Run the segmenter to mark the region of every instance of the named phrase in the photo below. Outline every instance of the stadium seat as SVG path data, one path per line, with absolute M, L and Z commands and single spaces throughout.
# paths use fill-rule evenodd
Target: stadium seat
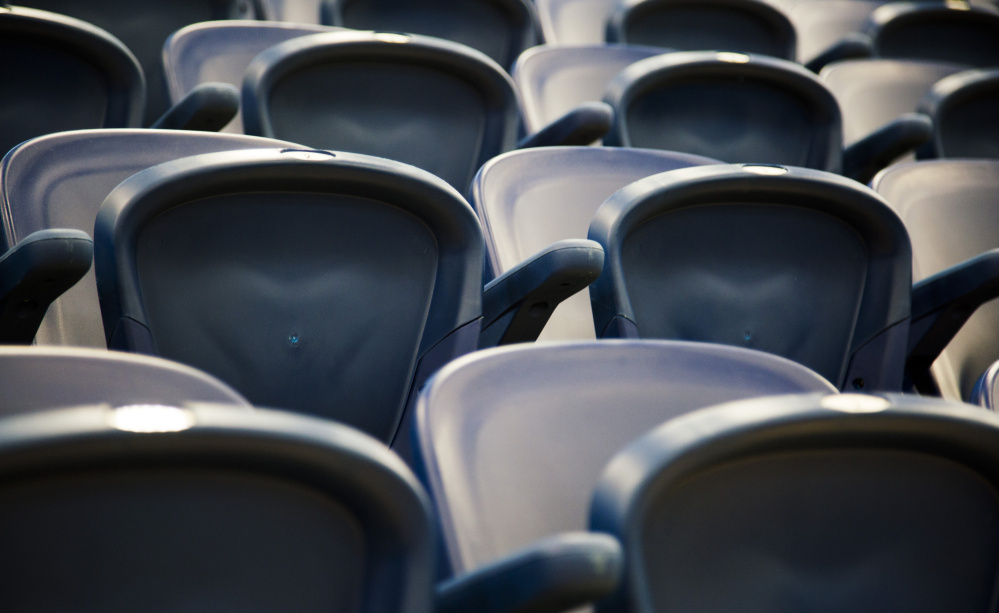
M 916 151 L 918 159 L 949 158 L 999 158 L 999 90 L 999 68 L 988 70 L 970 70 L 950 75 L 935 84 L 920 103 L 919 110 L 933 119 L 934 132 L 932 139 Z
M 995 414 L 967 405 L 917 397 L 846 395 L 813 395 L 752 399 L 698 411 L 665 424 L 614 456 L 600 478 L 590 509 L 589 529 L 609 533 L 621 539 L 625 554 L 624 577 L 616 594 L 597 603 L 597 613 L 765 611 L 939 612 L 989 610 L 996 591 L 996 559 L 999 548 L 999 419 Z
M 615 4 L 613 0 L 535 0 L 540 22 L 546 43 L 554 46 L 599 44 L 605 42 L 605 25 Z
M 246 133 L 291 140 L 313 147 L 373 155 L 407 163 L 433 173 L 464 193 L 478 168 L 490 158 L 517 147 L 587 144 L 601 137 L 609 127 L 611 110 L 601 103 L 577 111 L 518 142 L 519 104 L 513 81 L 495 62 L 469 47 L 447 41 L 415 35 L 357 32 L 317 34 L 286 41 L 258 55 L 248 70 L 243 90 L 242 109 Z
M 898 164 L 880 173 L 871 185 L 894 209 L 905 224 L 912 241 L 914 286 L 912 298 L 912 317 L 908 373 L 913 385 L 924 394 L 940 394 L 952 400 L 969 399 L 977 379 L 999 356 L 999 304 L 989 301 L 999 295 L 999 190 L 999 160 L 942 160 Z
M 321 0 L 260 0 L 260 7 L 264 18 L 271 21 L 281 21 L 302 24 L 321 24 Z
M 486 564 L 532 542 L 561 532 L 586 529 L 588 502 L 604 465 L 623 446 L 669 419 L 711 404 L 774 394 L 835 391 L 828 381 L 798 364 L 762 352 L 704 343 L 635 340 L 526 345 L 494 349 L 465 356 L 444 367 L 420 394 L 414 438 L 418 441 L 419 455 L 418 471 L 439 511 L 448 571 L 458 573 Z
M 487 251 L 487 275 L 500 276 L 548 245 L 563 240 L 585 238 L 593 215 L 607 197 L 636 180 L 665 171 L 697 165 L 718 163 L 707 158 L 664 151 L 603 147 L 545 147 L 508 152 L 487 162 L 476 176 L 472 186 L 470 200 L 482 224 Z M 582 292 L 565 300 L 553 313 L 538 340 L 594 339 L 595 335 L 588 294 Z
M 640 180 L 614 194 L 597 211 L 588 235 L 605 249 L 604 271 L 590 289 L 596 332 L 602 338 L 657 338 L 714 342 L 757 349 L 780 355 L 809 367 L 841 389 L 900 390 L 908 338 L 912 256 L 906 228 L 888 205 L 873 191 L 853 181 L 829 173 L 774 165 L 716 165 L 677 170 Z
M 128 130 L 86 130 L 48 135 L 21 144 L 0 161 L 0 206 L 5 249 L 10 249 L 31 234 L 43 231 L 51 233 L 53 228 L 70 228 L 78 233 L 76 240 L 89 240 L 100 205 L 115 186 L 133 174 L 159 163 L 202 153 L 264 147 L 297 147 L 290 143 L 252 137 L 195 132 L 132 129 Z M 106 344 L 93 272 L 89 272 L 90 250 L 88 245 L 87 265 L 65 288 L 67 292 L 39 315 L 34 329 L 24 332 L 24 343 L 36 342 L 45 345 L 68 345 L 105 348 Z
M 889 2 L 872 12 L 861 31 L 871 38 L 873 57 L 896 59 L 914 59 L 956 63 L 983 68 L 999 66 L 999 11 L 958 1 L 946 2 L 925 1 L 921 2 Z
M 889 0 L 800 0 L 792 2 L 783 2 L 782 7 L 793 24 L 797 34 L 798 61 L 816 73 L 833 62 L 850 59 L 869 58 L 873 52 L 870 39 L 861 32 L 872 11 Z
M 928 138 L 931 129 L 929 119 L 915 115 L 902 119 L 898 127 L 874 133 L 844 149 L 841 112 L 834 96 L 813 74 L 791 61 L 726 52 L 677 52 L 635 62 L 620 73 L 610 84 L 603 100 L 614 108 L 614 124 L 603 143 L 619 146 L 655 148 L 692 153 L 735 163 L 782 164 L 835 172 L 865 183 L 881 168 L 906 151 L 899 143 L 917 136 Z
M 285 149 L 236 151 L 189 157 L 153 167 L 124 181 L 103 202 L 95 226 L 95 271 L 108 347 L 161 356 L 200 368 L 228 383 L 255 404 L 295 410 L 343 421 L 390 443 L 423 380 L 452 358 L 484 345 L 534 340 L 558 302 L 584 288 L 599 273 L 603 253 L 591 241 L 579 240 L 553 246 L 482 288 L 483 243 L 480 225 L 468 203 L 442 180 L 416 168 L 388 160 L 350 153 Z
M 107 31 L 120 40 L 137 58 L 146 79 L 146 104 L 143 125 L 150 126 L 162 121 L 170 108 L 162 64 L 162 49 L 165 41 L 170 34 L 188 24 L 218 19 L 251 19 L 256 17 L 255 0 L 169 0 L 147 1 L 139 5 L 127 0 L 19 0 L 16 4 L 58 13 L 83 20 Z M 202 92 L 207 99 L 192 98 L 191 103 L 195 106 L 219 104 L 228 103 L 228 91 L 207 88 Z M 172 119 L 161 127 L 177 127 Z
M 463 0 L 459 3 L 448 0 L 322 0 L 323 23 L 352 29 L 417 34 L 453 41 L 477 49 L 508 70 L 522 51 L 543 42 L 540 26 L 533 3 L 529 0 Z
M 617 4 L 608 18 L 606 30 L 606 42 L 662 47 L 668 49 L 690 51 L 730 51 L 765 55 L 794 61 L 796 57 L 796 33 L 793 25 L 782 11 L 762 0 L 626 0 Z

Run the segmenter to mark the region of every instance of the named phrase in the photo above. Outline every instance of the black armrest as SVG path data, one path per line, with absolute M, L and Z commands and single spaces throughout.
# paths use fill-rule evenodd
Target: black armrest
M 999 296 L 999 249 L 994 249 L 914 284 L 912 293 L 910 330 L 906 372 L 910 380 L 919 392 L 926 394 L 939 393 L 929 373 L 930 366 L 978 307 L 990 300 Z
M 893 160 L 912 151 L 932 138 L 933 126 L 931 118 L 920 113 L 906 113 L 890 123 L 846 148 L 843 155 L 843 174 L 865 184 L 869 183 L 876 173 L 890 164 Z
M 27 236 L 0 258 L 0 344 L 30 344 L 50 304 L 83 277 L 90 268 L 93 257 L 93 241 L 85 232 L 65 229 L 49 229 L 35 232 Z
M 610 594 L 619 584 L 623 562 L 620 544 L 611 535 L 581 532 L 564 534 L 549 538 L 487 566 L 446 581 L 438 586 L 434 613 L 558 613 L 584 605 Z
M 848 59 L 859 59 L 873 57 L 873 45 L 869 36 L 858 33 L 852 33 L 845 36 L 810 60 L 804 63 L 805 67 L 815 73 L 819 73 L 822 68 L 831 63 Z
M 592 240 L 572 239 L 557 242 L 487 284 L 483 293 L 483 321 L 479 348 L 536 340 L 558 304 L 589 285 L 598 277 L 603 267 L 604 253 L 602 247 Z
M 602 102 L 592 102 L 579 105 L 564 115 L 533 134 L 522 139 L 518 145 L 519 149 L 547 146 L 586 146 L 603 137 L 609 132 L 613 123 L 614 112 L 611 106 Z
M 194 88 L 182 99 L 159 118 L 151 127 L 155 129 L 166 129 L 217 132 L 226 126 L 236 115 L 239 109 L 240 93 L 235 86 L 224 83 L 203 83 Z

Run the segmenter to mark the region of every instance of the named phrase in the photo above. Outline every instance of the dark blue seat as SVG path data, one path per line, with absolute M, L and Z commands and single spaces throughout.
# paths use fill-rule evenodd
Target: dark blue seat
M 999 106 L 999 68 L 970 70 L 950 75 L 934 84 L 919 105 L 919 110 L 933 118 L 934 131 L 932 139 L 923 147 L 916 151 L 918 159 L 946 158 L 999 158 L 999 115 L 996 111 Z
M 450 40 L 477 49 L 508 70 L 522 51 L 543 42 L 540 26 L 533 3 L 529 0 L 463 0 L 459 3 L 448 0 L 322 0 L 323 24 L 362 30 L 372 30 L 410 33 Z
M 912 257 L 909 240 L 901 220 L 875 192 L 853 181 L 829 173 L 782 166 L 722 165 L 677 170 L 640 180 L 615 193 L 598 210 L 589 230 L 589 238 L 599 243 L 606 252 L 605 269 L 590 288 L 595 327 L 599 337 L 648 338 L 706 341 L 754 348 L 790 358 L 820 373 L 840 389 L 897 390 L 901 388 L 908 336 Z
M 118 612 L 133 611 L 350 611 L 374 613 L 430 613 L 433 609 L 434 530 L 431 507 L 418 482 L 395 455 L 369 437 L 341 425 L 299 415 L 201 404 L 178 407 L 130 407 L 90 406 L 5 418 L 0 426 L 0 520 L 6 528 L 0 532 L 0 566 L 6 578 L 0 608 L 11 611 L 69 610 Z
M 852 611 L 856 613 L 986 611 L 994 606 L 999 532 L 999 417 L 974 406 L 909 396 L 849 395 L 812 395 L 754 399 L 706 409 L 669 422 L 614 456 L 601 477 L 590 508 L 589 527 L 619 537 L 625 549 L 624 579 L 616 595 L 598 603 L 597 613 L 765 611 Z
M 796 363 L 760 352 L 703 343 L 655 341 L 602 341 L 598 342 L 525 345 L 484 351 L 463 357 L 444 367 L 421 392 L 414 435 L 419 449 L 419 472 L 439 512 L 447 564 L 451 572 L 461 573 L 488 563 L 540 539 L 569 530 L 586 528 L 588 503 L 603 466 L 622 447 L 668 419 L 716 403 L 773 394 L 835 391 L 826 380 Z
M 813 73 L 790 61 L 726 52 L 678 52 L 638 61 L 620 72 L 610 85 L 603 100 L 614 108 L 614 125 L 604 140 L 605 144 L 684 151 L 736 163 L 791 165 L 839 173 L 862 182 L 907 150 L 904 145 L 917 137 L 928 138 L 931 129 L 929 120 L 916 115 L 901 119 L 898 125 L 872 134 L 844 149 L 841 112 L 834 96 Z
M 89 240 L 100 205 L 115 186 L 133 174 L 162 162 L 203 153 L 265 147 L 295 146 L 281 141 L 244 136 L 162 130 L 88 130 L 47 135 L 21 144 L 0 161 L 0 206 L 5 249 L 10 249 L 31 234 L 56 228 L 67 228 L 77 231 L 82 239 Z M 22 342 L 30 343 L 33 337 L 39 344 L 73 345 L 105 348 L 106 343 L 98 305 L 97 289 L 87 255 L 87 266 L 66 286 L 67 292 L 39 315 L 35 327 Z
M 470 199 L 483 226 L 487 255 L 487 274 L 499 277 L 548 245 L 564 240 L 585 238 L 593 215 L 605 199 L 621 188 L 639 179 L 665 171 L 717 162 L 700 156 L 655 150 L 589 147 L 545 147 L 508 152 L 487 162 L 476 176 L 472 186 Z M 566 300 L 552 315 L 539 339 L 546 340 L 591 339 L 595 337 L 589 299 L 584 291 Z
M 203 369 L 228 383 L 254 403 L 320 415 L 353 425 L 387 442 L 392 441 L 420 384 L 444 363 L 477 347 L 487 335 L 489 345 L 535 339 L 557 302 L 582 289 L 600 272 L 601 249 L 585 239 L 553 247 L 482 288 L 483 244 L 479 223 L 467 201 L 440 179 L 411 166 L 369 156 L 339 152 L 277 149 L 224 152 L 195 156 L 155 166 L 126 180 L 105 199 L 95 225 L 97 284 L 108 347 L 158 355 Z
M 691 51 L 730 51 L 758 54 L 792 60 L 796 59 L 796 32 L 788 17 L 778 8 L 761 0 L 628 0 L 618 3 L 607 19 L 606 42 L 613 42 L 662 47 L 669 49 Z
M 963 3 L 924 1 L 920 2 L 889 2 L 872 12 L 863 28 L 863 33 L 870 37 L 874 57 L 897 59 L 915 59 L 957 63 L 983 68 L 999 66 L 999 13 L 995 9 Z

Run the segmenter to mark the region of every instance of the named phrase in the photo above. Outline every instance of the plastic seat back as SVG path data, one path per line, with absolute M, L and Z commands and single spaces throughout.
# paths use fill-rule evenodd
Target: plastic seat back
M 489 270 L 495 278 L 556 241 L 586 237 L 590 221 L 602 202 L 616 191 L 639 179 L 670 170 L 718 162 L 702 157 L 663 151 L 615 148 L 568 147 L 546 147 L 510 152 L 489 161 L 476 176 L 471 192 L 472 203 L 484 227 Z M 538 340 L 591 339 L 595 337 L 588 293 L 580 292 L 559 305 Z
M 599 337 L 635 337 L 706 341 L 747 347 L 774 353 L 808 366 L 843 389 L 897 390 L 901 387 L 910 313 L 911 253 L 908 236 L 900 219 L 876 193 L 860 184 L 829 173 L 776 166 L 728 165 L 683 169 L 643 179 L 614 194 L 598 209 L 587 236 L 601 244 L 607 253 L 603 272 L 590 288 L 596 330 Z
M 862 31 L 870 13 L 887 0 L 872 1 L 868 0 L 802 0 L 783 5 L 786 15 L 794 25 L 796 33 L 798 60 L 802 63 L 807 63 L 846 37 L 858 35 Z
M 953 74 L 937 82 L 929 91 L 919 106 L 919 110 L 931 116 L 934 121 L 934 132 L 932 141 L 916 152 L 918 158 L 999 158 L 999 114 L 995 113 L 999 105 L 999 69 L 986 70 L 971 70 Z
M 518 59 L 512 74 L 521 98 L 522 113 L 527 130 L 533 133 L 583 103 L 600 101 L 610 81 L 627 66 L 642 59 L 662 54 L 665 50 L 659 48 L 630 45 L 602 45 L 563 46 L 543 45 L 526 50 Z
M 255 404 L 285 408 L 331 418 L 359 428 L 384 441 L 391 441 L 413 390 L 442 363 L 477 346 L 481 314 L 483 245 L 480 227 L 468 202 L 441 180 L 415 168 L 378 158 L 339 152 L 252 150 L 194 156 L 154 167 L 123 182 L 103 203 L 95 228 L 95 267 L 108 347 L 155 354 L 200 368 L 228 383 Z
M 297 38 L 267 49 L 253 61 L 247 73 L 242 99 L 244 127 L 247 133 L 291 140 L 320 148 L 361 153 L 400 161 L 430 171 L 463 192 L 480 166 L 490 158 L 515 147 L 519 120 L 517 96 L 512 81 L 499 66 L 477 51 L 457 44 L 421 36 L 361 32 L 321 34 Z
M 164 68 L 171 104 L 175 104 L 197 86 L 205 83 L 216 82 L 227 83 L 237 87 L 241 86 L 247 68 L 255 56 L 275 44 L 304 35 L 342 30 L 334 27 L 296 23 L 226 20 L 194 24 L 185 27 L 170 35 L 164 46 L 163 55 Z M 237 133 L 242 133 L 242 115 L 238 115 L 221 131 Z
M 601 477 L 590 511 L 590 529 L 610 533 L 621 539 L 626 555 L 624 578 L 617 594 L 598 603 L 598 613 L 688 611 L 701 613 L 786 610 L 878 612 L 889 611 L 986 611 L 994 606 L 999 542 L 999 418 L 976 407 L 921 397 L 825 396 L 809 395 L 747 400 L 700 411 L 667 423 L 615 456 Z M 949 560 L 948 572 L 940 573 L 940 560 Z
M 508 70 L 522 51 L 543 42 L 533 3 L 529 0 L 465 0 L 458 2 L 447 0 L 323 0 L 323 23 L 353 29 L 413 33 L 452 41 L 477 49 Z
M 109 32 L 123 42 L 138 60 L 146 79 L 146 104 L 143 125 L 150 125 L 169 108 L 168 97 L 162 63 L 162 50 L 165 41 L 170 34 L 188 24 L 219 19 L 246 19 L 255 17 L 255 2 L 251 0 L 163 0 L 142 2 L 141 8 L 128 0 L 23 0 L 17 4 L 55 12 L 86 21 Z
M 96 216 L 102 202 L 117 185 L 133 174 L 160 163 L 202 153 L 265 147 L 296 147 L 292 144 L 268 139 L 200 132 L 179 132 L 163 130 L 89 130 L 48 135 L 23 143 L 0 161 L 0 209 L 2 213 L 4 248 L 8 249 L 33 232 L 50 228 L 71 228 L 92 233 Z M 93 268 L 79 282 L 50 306 L 36 336 L 36 343 L 46 344 L 106 347 Z
M 0 156 L 21 142 L 48 133 L 77 129 L 109 127 L 138 127 L 141 122 L 144 95 L 143 76 L 135 59 L 119 41 L 104 31 L 83 22 L 52 13 L 18 7 L 0 6 L 0 63 L 3 67 L 3 85 L 0 89 Z
M 877 130 L 904 114 L 916 111 L 925 96 L 936 82 L 951 74 L 964 70 L 963 65 L 914 60 L 891 60 L 863 59 L 837 62 L 824 68 L 820 74 L 821 81 L 834 93 L 842 112 L 843 120 L 844 142 L 849 144 Z
M 736 163 L 784 164 L 837 172 L 842 169 L 842 132 L 840 111 L 834 97 L 815 76 L 799 65 L 784 60 L 733 53 L 679 52 L 650 58 L 630 65 L 611 82 L 603 100 L 615 108 L 614 126 L 604 140 L 605 144 L 686 152 Z
M 605 39 L 605 25 L 614 5 L 613 0 L 535 0 L 545 40 L 552 45 L 579 45 L 603 43 Z
M 713 403 L 779 393 L 831 392 L 834 388 L 818 375 L 792 362 L 758 352 L 708 344 L 654 341 L 605 341 L 584 343 L 520 346 L 477 352 L 443 367 L 420 396 L 415 434 L 421 454 L 423 475 L 438 508 L 449 561 L 455 573 L 483 565 L 543 536 L 585 528 L 588 503 L 603 466 L 623 446 L 668 419 Z
M 999 12 L 993 9 L 956 2 L 931 2 L 892 2 L 880 7 L 871 14 L 863 29 L 871 38 L 875 57 L 898 59 L 917 59 L 966 64 L 970 67 L 993 67 L 999 65 Z
M 271 21 L 281 21 L 302 24 L 321 24 L 321 0 L 260 0 L 260 5 L 264 18 Z
M 689 51 L 730 51 L 765 55 L 794 61 L 796 57 L 796 33 L 793 25 L 783 12 L 762 0 L 628 0 L 618 4 L 607 21 L 606 41 L 652 46 Z
M 975 160 L 943 160 L 899 164 L 884 170 L 871 185 L 893 207 L 905 224 L 912 241 L 914 281 L 920 281 L 985 252 L 999 248 L 999 161 Z M 999 356 L 999 305 L 993 301 L 978 308 L 935 362 L 931 371 L 942 396 L 956 400 L 969 398 L 976 380 Z
M 429 613 L 432 609 L 433 527 L 429 505 L 421 487 L 398 458 L 371 438 L 339 424 L 275 411 L 245 411 L 214 405 L 192 405 L 181 408 L 90 406 L 3 419 L 0 442 L 0 517 L 7 528 L 0 532 L 0 565 L 9 583 L 0 595 L 0 607 L 6 610 L 171 611 L 350 611 L 358 613 Z

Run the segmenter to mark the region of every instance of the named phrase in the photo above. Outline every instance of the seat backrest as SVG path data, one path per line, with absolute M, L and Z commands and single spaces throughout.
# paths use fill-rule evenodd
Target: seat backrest
M 256 21 L 226 20 L 194 24 L 185 27 L 170 35 L 163 48 L 163 63 L 171 103 L 175 104 L 197 86 L 209 82 L 227 83 L 237 87 L 241 86 L 247 68 L 255 56 L 275 44 L 304 35 L 342 30 L 339 28 L 301 23 L 287 23 Z M 242 133 L 242 115 L 238 115 L 221 131 Z
M 3 610 L 152 611 L 348 611 L 356 613 L 428 613 L 433 610 L 434 529 L 429 504 L 417 481 L 396 456 L 371 438 L 337 423 L 273 411 L 246 411 L 215 405 L 110 408 L 106 404 L 4 418 L 0 425 L 0 519 L 7 528 L 0 532 L 0 566 L 8 583 L 0 595 Z
M 450 0 L 322 0 L 323 23 L 353 29 L 413 33 L 452 41 L 477 49 L 508 70 L 522 51 L 543 42 L 535 9 L 531 0 L 464 0 L 457 2 Z
M 604 200 L 618 190 L 639 179 L 670 170 L 717 162 L 708 158 L 665 151 L 618 148 L 578 147 L 547 147 L 514 151 L 490 160 L 477 174 L 472 186 L 471 199 L 484 229 L 489 271 L 493 277 L 499 276 L 549 245 L 560 240 L 585 238 L 593 216 Z M 588 293 L 580 292 L 559 305 L 538 340 L 591 339 L 595 337 Z
M 281 21 L 302 24 L 321 24 L 321 0 L 260 0 L 260 7 L 264 18 L 271 21 Z
M 122 41 L 138 60 L 146 79 L 146 104 L 143 125 L 150 125 L 169 108 L 162 63 L 162 51 L 164 42 L 170 34 L 188 24 L 219 19 L 253 19 L 256 15 L 255 0 L 146 0 L 140 6 L 128 0 L 19 0 L 17 4 L 59 13 L 86 21 L 109 32 Z
M 535 0 L 543 33 L 547 43 L 553 45 L 582 45 L 603 43 L 605 39 L 605 24 L 615 4 L 614 0 Z
M 420 395 L 415 434 L 422 462 L 419 468 L 438 509 L 450 565 L 455 573 L 482 565 L 542 537 L 559 532 L 585 528 L 588 502 L 602 468 L 618 449 L 670 418 L 714 403 L 779 393 L 831 392 L 835 388 L 805 367 L 756 351 L 708 344 L 658 341 L 603 341 L 599 342 L 522 345 L 477 352 L 445 366 Z
M 914 281 L 919 281 L 999 246 L 999 161 L 977 160 L 943 160 L 899 164 L 888 168 L 876 176 L 871 186 L 894 208 L 905 224 L 912 241 Z M 991 301 L 979 308 L 964 325 L 934 364 L 931 371 L 942 395 L 953 400 L 968 399 L 977 379 L 991 363 L 999 359 L 999 304 Z
M 202 153 L 264 147 L 297 147 L 293 144 L 262 138 L 194 132 L 134 129 L 130 130 L 89 130 L 48 135 L 21 144 L 0 161 L 0 210 L 3 227 L 3 248 L 8 249 L 33 232 L 49 228 L 70 228 L 92 233 L 96 216 L 101 204 L 114 187 L 133 174 L 160 163 Z M 79 282 L 50 306 L 36 336 L 36 343 L 98 347 L 107 347 L 99 310 L 96 284 L 92 268 Z
M 683 151 L 736 163 L 784 164 L 837 172 L 842 168 L 842 132 L 840 111 L 834 97 L 816 77 L 801 66 L 784 60 L 726 52 L 677 52 L 639 61 L 625 68 L 609 85 L 603 100 L 615 108 L 614 124 L 604 144 Z
M 794 25 L 796 31 L 798 60 L 803 64 L 812 60 L 845 37 L 861 32 L 867 19 L 873 10 L 888 0 L 873 1 L 869 0 L 801 0 L 784 7 L 788 17 Z
M 796 61 L 796 32 L 788 17 L 778 8 L 761 0 L 626 0 L 617 4 L 607 22 L 606 41 L 652 46 L 689 51 L 729 51 L 758 54 Z
M 340 152 L 253 150 L 200 155 L 162 164 L 131 177 L 112 192 L 101 207 L 95 227 L 95 268 L 108 347 L 157 354 L 201 369 L 232 385 L 253 403 L 311 413 L 353 425 L 387 442 L 392 440 L 411 393 L 430 372 L 421 371 L 442 352 L 449 358 L 475 348 L 481 316 L 483 247 L 480 227 L 471 206 L 454 190 L 429 173 L 388 160 Z
M 464 193 L 478 168 L 492 157 L 515 147 L 519 120 L 517 95 L 512 81 L 498 65 L 479 52 L 456 43 L 414 35 L 359 32 L 320 34 L 296 38 L 267 49 L 252 62 L 244 82 L 242 104 L 244 126 L 246 133 L 290 140 L 318 148 L 361 153 L 400 161 L 431 172 Z
M 929 91 L 919 105 L 918 109 L 933 118 L 934 133 L 931 142 L 917 152 L 918 158 L 999 158 L 999 98 L 999 69 L 979 69 L 953 74 L 937 82 Z
M 0 416 L 87 404 L 107 404 L 114 406 L 157 404 L 174 406 L 190 402 L 213 402 L 248 407 L 249 403 L 227 385 L 204 373 L 177 363 L 147 356 L 83 348 L 3 346 L 0 350 L 0 387 L 3 391 Z
M 911 256 L 909 240 L 901 220 L 877 194 L 858 183 L 830 173 L 777 166 L 726 165 L 683 169 L 639 180 L 611 196 L 596 213 L 587 237 L 600 243 L 607 253 L 602 274 L 590 287 L 597 336 L 658 338 L 717 342 L 767 351 L 800 362 L 844 389 L 900 390 L 910 314 Z
M 947 76 L 965 69 L 963 65 L 917 60 L 860 59 L 837 62 L 824 68 L 820 74 L 820 80 L 832 91 L 841 108 L 843 120 L 844 142 L 848 144 L 866 136 L 904 114 L 914 112 L 935 83 Z
M 0 6 L 0 63 L 3 67 L 3 84 L 0 88 L 0 156 L 19 143 L 40 135 L 67 130 L 108 127 L 137 127 L 141 123 L 144 93 L 143 76 L 135 59 L 119 41 L 106 32 L 84 22 L 48 12 L 16 7 Z
M 914 396 L 883 397 L 851 394 L 825 397 L 814 395 L 754 399 L 703 410 L 669 422 L 614 456 L 601 477 L 590 510 L 590 528 L 619 537 L 625 552 L 624 576 L 617 594 L 598 603 L 597 613 L 764 611 L 986 611 L 994 608 L 999 540 L 999 424 L 996 414 L 975 407 Z M 948 572 L 940 573 L 941 560 L 947 560 Z
M 517 60 L 512 75 L 520 96 L 525 127 L 530 132 L 535 132 L 583 103 L 600 101 L 610 81 L 624 68 L 639 60 L 661 54 L 665 51 L 660 48 L 612 44 L 570 46 L 543 45 L 526 50 Z
M 991 67 L 999 65 L 999 14 L 996 10 L 959 2 L 890 2 L 872 12 L 862 30 L 871 37 L 875 57 L 898 59 L 917 59 L 966 64 L 970 67 Z

